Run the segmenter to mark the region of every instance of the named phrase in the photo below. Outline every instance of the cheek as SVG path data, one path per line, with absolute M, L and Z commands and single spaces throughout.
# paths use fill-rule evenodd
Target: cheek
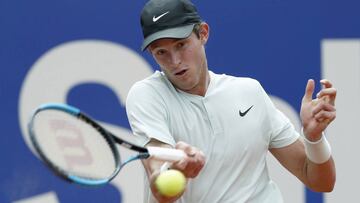
M 191 63 L 195 66 L 197 67 L 202 65 L 203 60 L 204 58 L 204 54 L 202 54 L 202 50 L 200 48 L 198 49 L 196 50 L 198 51 L 193 50 L 189 51 L 186 56 L 189 59 L 191 59 Z
M 183 59 L 188 62 L 192 63 L 196 63 L 199 59 L 199 55 L 194 49 L 190 49 L 186 51 L 185 52 L 183 55 Z
M 165 67 L 169 67 L 169 64 L 166 59 L 155 59 L 156 63 L 159 65 L 161 70 L 165 72 L 166 72 L 167 68 Z

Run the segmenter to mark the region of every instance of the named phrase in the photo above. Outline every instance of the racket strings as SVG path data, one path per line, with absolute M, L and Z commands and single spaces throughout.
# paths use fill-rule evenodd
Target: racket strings
M 90 125 L 91 123 L 83 121 L 76 117 L 65 112 L 53 110 L 44 110 L 37 114 L 33 122 L 33 129 L 37 143 L 47 161 L 51 162 L 51 165 L 61 173 L 66 173 L 71 176 L 75 176 L 90 180 L 101 180 L 110 177 L 116 170 L 119 163 L 119 158 L 110 140 L 105 134 L 101 134 L 98 126 Z

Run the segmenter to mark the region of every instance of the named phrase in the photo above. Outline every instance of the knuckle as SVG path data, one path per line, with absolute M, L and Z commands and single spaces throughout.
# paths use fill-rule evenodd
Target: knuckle
M 185 150 L 189 145 L 186 143 L 182 141 L 180 141 L 176 143 L 175 148 L 177 149 L 181 149 L 185 151 Z
M 180 141 L 176 143 L 176 146 L 184 146 L 185 144 L 185 142 L 181 141 Z
M 195 156 L 195 153 L 192 147 L 188 145 L 186 147 L 185 145 L 183 149 L 187 155 L 191 157 Z

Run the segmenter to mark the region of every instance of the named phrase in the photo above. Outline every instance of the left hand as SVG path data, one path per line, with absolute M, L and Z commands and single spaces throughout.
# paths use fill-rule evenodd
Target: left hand
M 318 94 L 316 99 L 312 99 L 313 94 L 315 87 L 314 80 L 310 79 L 307 84 L 305 93 L 302 101 L 300 115 L 302 122 L 303 130 L 305 135 L 308 140 L 312 141 L 316 141 L 320 139 L 323 132 L 331 122 L 335 119 L 336 115 L 335 103 L 336 93 L 336 89 L 332 87 L 332 85 L 329 80 L 324 79 L 319 82 L 324 86 Z

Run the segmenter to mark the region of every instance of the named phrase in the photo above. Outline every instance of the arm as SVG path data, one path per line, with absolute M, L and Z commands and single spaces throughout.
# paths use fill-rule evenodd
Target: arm
M 306 157 L 304 145 L 302 141 L 299 139 L 291 145 L 281 148 L 273 148 L 269 150 L 279 162 L 288 170 L 293 174 L 300 180 L 309 188 L 314 191 L 319 192 L 332 192 L 335 182 L 336 175 L 334 162 L 332 158 L 325 162 L 326 163 L 318 164 L 312 162 Z
M 205 163 L 205 158 L 203 153 L 198 149 L 183 142 L 178 142 L 175 148 L 183 150 L 188 156 L 184 159 L 179 161 L 172 164 L 170 168 L 179 170 L 184 174 L 186 178 L 195 178 L 199 173 L 203 167 Z M 156 179 L 160 173 L 160 168 L 165 162 L 150 158 L 142 161 L 142 162 L 146 171 L 149 181 L 152 193 L 157 200 L 161 203 L 169 202 L 173 202 L 179 198 L 180 198 L 182 194 L 170 198 L 162 195 L 158 192 L 156 187 L 154 183 Z M 169 145 L 161 142 L 153 139 L 146 145 L 151 146 L 164 147 L 173 148 Z
M 306 153 L 304 142 L 297 140 L 296 142 L 288 146 L 281 148 L 274 148 L 269 150 L 277 159 L 281 164 L 302 181 L 306 186 L 315 191 L 320 192 L 329 192 L 333 190 L 336 178 L 335 165 L 332 157 L 320 163 L 315 163 L 309 159 Z M 327 80 L 321 80 L 321 82 L 324 87 L 317 95 L 317 99 L 312 99 L 314 88 L 314 80 L 309 80 L 307 85 L 305 94 L 302 101 L 301 112 L 300 114 L 302 122 L 304 135 L 306 139 L 312 142 L 316 142 L 322 138 L 322 133 L 326 128 L 336 117 L 336 111 L 334 106 L 336 94 L 336 89 L 332 88 L 332 84 Z

